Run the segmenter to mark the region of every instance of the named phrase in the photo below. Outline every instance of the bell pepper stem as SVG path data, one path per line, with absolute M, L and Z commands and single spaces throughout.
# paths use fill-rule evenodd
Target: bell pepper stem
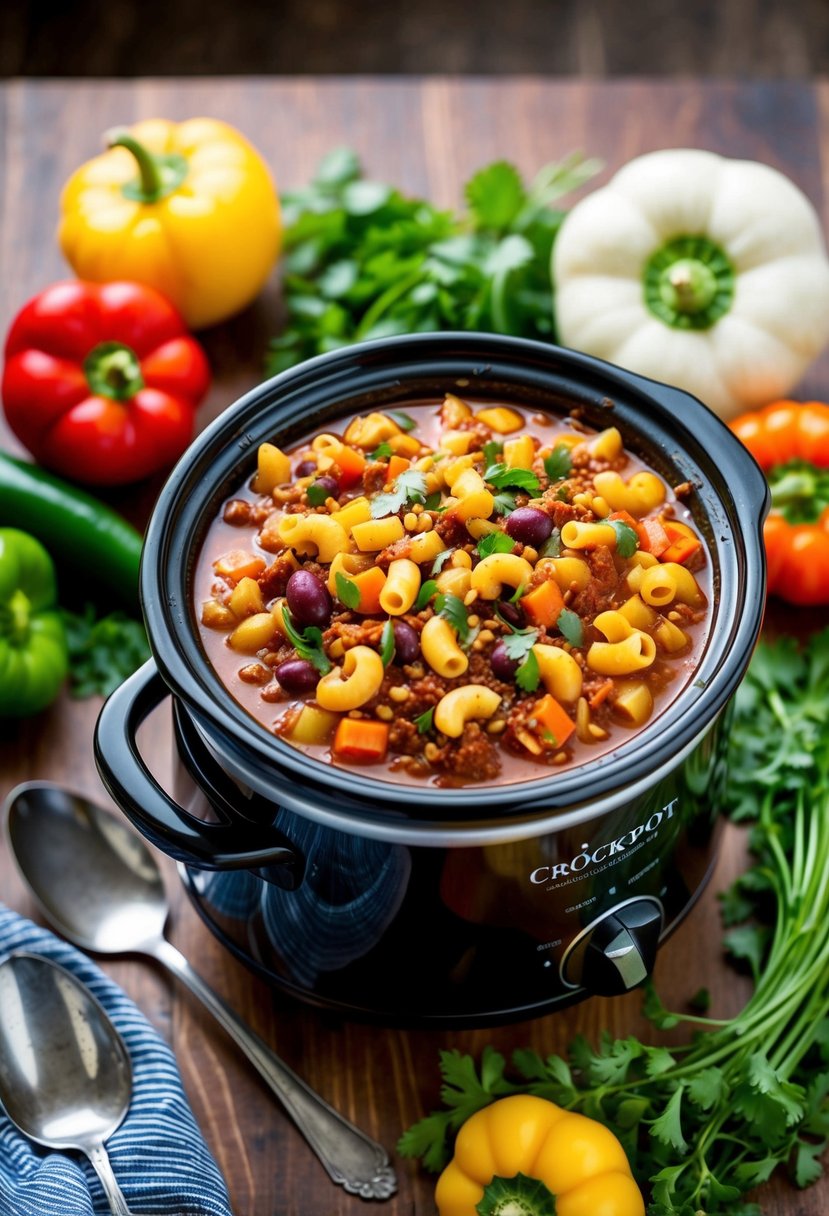
M 138 358 L 134 351 L 126 345 L 115 342 L 105 342 L 98 345 L 91 351 L 84 362 L 84 371 L 88 384 L 94 393 L 118 401 L 128 401 L 145 386 Z
M 122 191 L 126 197 L 147 204 L 158 202 L 176 190 L 187 175 L 188 165 L 184 157 L 176 153 L 158 154 L 152 152 L 126 128 L 113 128 L 106 133 L 105 138 L 108 149 L 122 147 L 129 151 L 136 160 L 139 173 L 138 178 L 123 185 Z
M 11 595 L 6 606 L 7 615 L 5 633 L 8 638 L 15 642 L 22 642 L 27 634 L 31 617 L 31 606 L 30 601 L 23 591 L 18 588 Z

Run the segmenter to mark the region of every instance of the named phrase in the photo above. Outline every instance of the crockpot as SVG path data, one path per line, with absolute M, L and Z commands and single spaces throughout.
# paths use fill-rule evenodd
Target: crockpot
M 335 351 L 276 376 L 231 406 L 197 438 L 163 487 L 147 531 L 141 567 L 141 597 L 153 658 L 105 702 L 96 730 L 96 757 L 104 783 L 129 820 L 155 845 L 177 860 L 189 894 L 208 926 L 234 954 L 286 993 L 343 1014 L 405 1024 L 483 1024 L 544 1014 L 591 993 L 615 994 L 636 986 L 650 974 L 658 948 L 698 898 L 714 865 L 723 796 L 728 709 L 760 631 L 766 584 L 761 526 L 768 505 L 765 479 L 749 454 L 715 415 L 693 397 L 575 352 L 501 336 L 445 333 L 390 338 Z M 448 390 L 477 402 L 494 400 L 560 415 L 578 407 L 585 423 L 597 429 L 617 424 L 627 447 L 674 485 L 691 482 L 688 504 L 709 551 L 711 621 L 696 668 L 686 684 L 642 730 L 587 764 L 513 784 L 456 788 L 395 784 L 370 769 L 344 769 L 310 758 L 273 735 L 232 698 L 203 653 L 192 600 L 194 568 L 206 530 L 224 502 L 255 469 L 257 445 L 266 440 L 287 448 L 345 415 L 442 397 Z M 169 697 L 180 770 L 171 791 L 157 783 L 135 737 L 145 716 Z

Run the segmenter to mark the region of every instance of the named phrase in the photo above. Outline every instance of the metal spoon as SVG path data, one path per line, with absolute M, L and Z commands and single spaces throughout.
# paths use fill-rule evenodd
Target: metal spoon
M 63 936 L 87 950 L 100 954 L 135 953 L 152 957 L 175 974 L 208 1009 L 255 1066 L 311 1146 L 334 1182 L 365 1199 L 389 1199 L 398 1183 L 385 1149 L 337 1112 L 287 1066 L 196 973 L 183 955 L 163 935 L 169 909 L 158 865 L 142 839 L 109 812 L 51 783 L 29 782 L 12 789 L 4 804 L 7 837 L 19 871 L 48 919 Z
M 130 1209 L 116 1180 L 104 1144 L 122 1122 L 130 1104 L 132 1085 L 131 1063 L 123 1041 L 102 1006 L 79 980 L 64 968 L 46 958 L 26 952 L 15 952 L 0 964 L 0 1099 L 10 1119 L 25 1136 L 46 1147 L 59 1150 L 79 1150 L 86 1154 L 98 1175 L 113 1216 L 130 1216 Z

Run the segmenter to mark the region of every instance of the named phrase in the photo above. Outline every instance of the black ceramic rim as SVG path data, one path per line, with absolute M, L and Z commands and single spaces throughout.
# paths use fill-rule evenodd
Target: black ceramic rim
M 141 599 L 152 650 L 166 683 L 221 748 L 240 754 L 278 798 L 279 781 L 286 781 L 341 813 L 366 811 L 415 818 L 428 801 L 427 818 L 495 814 L 566 807 L 598 800 L 655 772 L 701 735 L 732 696 L 744 674 L 761 625 L 766 590 L 762 524 L 769 503 L 766 481 L 752 457 L 717 417 L 692 396 L 573 351 L 536 342 L 487 334 L 443 333 L 388 338 L 345 348 L 308 361 L 264 383 L 237 401 L 198 436 L 164 485 L 148 527 L 141 563 Z M 712 563 L 712 622 L 699 665 L 689 682 L 647 727 L 600 758 L 575 768 L 508 785 L 446 789 L 401 784 L 316 761 L 275 736 L 236 702 L 205 657 L 191 603 L 191 580 L 203 535 L 221 504 L 255 470 L 257 445 L 266 440 L 288 447 L 340 415 L 397 405 L 452 390 L 476 400 L 497 399 L 562 415 L 579 406 L 585 423 L 597 429 L 618 424 L 626 445 L 675 485 L 688 481 L 696 488 L 687 502 L 706 540 Z

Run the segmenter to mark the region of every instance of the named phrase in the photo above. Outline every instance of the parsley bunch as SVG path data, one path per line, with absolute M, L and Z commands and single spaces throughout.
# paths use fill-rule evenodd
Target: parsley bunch
M 269 376 L 307 358 L 359 340 L 399 334 L 451 329 L 509 333 L 553 342 L 555 336 L 550 265 L 552 245 L 564 214 L 551 204 L 589 180 L 601 166 L 576 154 L 543 168 L 527 187 L 513 165 L 499 161 L 481 170 L 465 185 L 466 212 L 441 211 L 425 200 L 405 197 L 391 185 L 364 179 L 356 155 L 348 149 L 336 149 L 323 160 L 309 186 L 282 198 L 285 225 L 284 296 L 288 322 L 282 334 L 271 342 L 267 368 Z
M 822 1174 L 820 1158 L 829 1141 L 829 724 L 829 630 L 824 630 L 801 651 L 791 639 L 759 644 L 738 699 L 730 738 L 731 818 L 752 823 L 751 844 L 756 861 L 723 898 L 727 949 L 750 965 L 755 982 L 752 996 L 737 1017 L 721 1020 L 668 1012 L 651 987 L 645 995 L 645 1013 L 664 1030 L 684 1023 L 695 1032 L 689 1043 L 669 1047 L 603 1035 L 596 1048 L 580 1037 L 571 1046 L 567 1059 L 523 1050 L 515 1052 L 509 1077 L 504 1058 L 490 1046 L 479 1063 L 457 1051 L 441 1053 L 443 1108 L 405 1132 L 399 1147 L 404 1154 L 422 1157 L 425 1167 L 439 1170 L 448 1156 L 450 1138 L 471 1114 L 506 1093 L 531 1092 L 606 1123 L 622 1139 L 638 1181 L 650 1184 L 648 1216 L 760 1216 L 762 1209 L 742 1197 L 784 1165 L 796 1186 L 808 1186 Z

